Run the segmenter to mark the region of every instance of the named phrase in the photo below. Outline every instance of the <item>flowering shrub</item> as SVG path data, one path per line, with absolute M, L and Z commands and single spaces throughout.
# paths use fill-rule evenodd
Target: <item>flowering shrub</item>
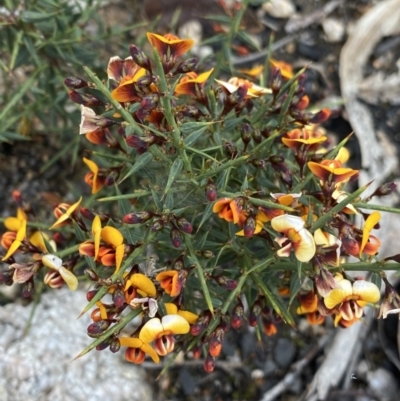
M 155 362 L 174 351 L 192 351 L 194 357 L 204 356 L 204 369 L 211 373 L 220 354 L 226 331 L 239 328 L 246 320 L 261 333 L 275 335 L 279 321 L 295 326 L 294 314 L 305 315 L 310 324 L 322 324 L 327 317 L 333 318 L 335 326 L 348 327 L 362 318 L 366 304 L 374 306 L 380 301 L 381 278 L 386 287 L 379 317 L 400 311 L 400 298 L 386 279 L 384 269 L 399 269 L 400 255 L 379 260 L 379 210 L 399 211 L 370 204 L 372 198 L 388 195 L 396 186 L 391 183 L 383 185 L 367 198 L 361 198 L 367 186 L 346 193 L 346 184 L 357 179 L 358 171 L 344 166 L 349 155 L 344 146 L 347 139 L 333 147 L 320 124 L 330 117 L 329 109 L 309 112 L 302 71 L 295 75 L 286 70 L 282 75 L 278 62 L 273 60 L 268 88 L 255 84 L 253 76 L 233 77 L 227 82 L 213 78 L 213 69 L 197 74 L 197 59 L 185 57 L 193 44 L 193 40 L 149 33 L 147 37 L 154 51 L 151 58 L 135 45 L 131 45 L 129 58 L 111 57 L 107 70 L 108 80 L 102 81 L 87 68 L 88 82 L 80 78 L 65 78 L 70 98 L 80 105 L 82 115 L 79 133 L 96 147 L 82 159 L 88 169 L 84 180 L 94 196 L 82 197 L 73 204 L 61 203 L 54 210 L 56 221 L 48 230 L 35 228 L 33 211 L 18 192 L 13 192 L 18 208 L 16 216 L 7 218 L 1 244 L 3 248 L 1 282 L 23 284 L 23 296 L 29 297 L 40 280 L 53 289 L 66 285 L 73 291 L 78 287 L 78 276 L 83 272 L 93 284 L 87 293 L 88 303 L 82 313 L 92 310 L 87 334 L 95 339 L 80 355 L 93 349 L 118 351 L 123 347 L 127 361 L 139 364 L 148 356 Z M 373 271 L 372 281 L 352 278 L 346 273 L 351 270 Z M 356 214 L 364 220 L 360 227 L 355 221 Z M 363 210 L 376 210 L 367 215 Z

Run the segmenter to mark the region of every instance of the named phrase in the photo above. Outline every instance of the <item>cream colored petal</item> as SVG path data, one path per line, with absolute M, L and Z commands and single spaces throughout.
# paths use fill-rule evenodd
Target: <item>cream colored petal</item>
M 287 214 L 285 214 L 273 218 L 271 221 L 272 228 L 277 231 L 283 233 L 287 231 L 292 228 L 297 232 L 304 228 L 305 223 L 301 217 L 291 215 Z
M 361 300 L 366 301 L 364 302 L 374 303 L 378 302 L 380 298 L 380 292 L 377 286 L 373 283 L 363 280 L 356 280 L 353 284 L 353 295 L 355 295 L 359 296 Z
M 301 262 L 308 262 L 314 257 L 316 250 L 314 239 L 311 233 L 307 229 L 303 229 L 298 232 L 301 237 L 301 242 L 294 244 L 295 254 L 296 258 Z
M 73 273 L 62 266 L 61 266 L 59 270 L 59 273 L 65 282 L 68 286 L 71 291 L 75 291 L 77 289 L 78 285 L 78 280 L 76 276 Z
M 172 333 L 170 334 L 185 334 L 189 332 L 190 328 L 189 324 L 185 318 L 179 315 L 167 315 L 162 318 L 162 325 L 165 331 L 168 331 Z
M 61 259 L 55 255 L 49 254 L 45 254 L 47 255 L 43 255 L 41 260 L 42 260 L 43 265 L 54 270 L 59 271 L 62 266 L 62 259 Z
M 317 229 L 314 233 L 314 240 L 316 244 L 317 245 L 328 246 L 329 244 L 328 239 L 324 232 L 320 229 Z
M 152 318 L 143 326 L 139 334 L 139 338 L 144 342 L 146 343 L 150 343 L 156 339 L 158 335 L 162 334 L 163 332 L 163 326 L 159 318 Z

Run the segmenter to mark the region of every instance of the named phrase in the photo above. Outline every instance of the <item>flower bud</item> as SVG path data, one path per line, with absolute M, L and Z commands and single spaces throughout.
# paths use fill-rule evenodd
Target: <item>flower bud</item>
M 208 201 L 215 201 L 217 197 L 217 189 L 215 184 L 210 180 L 209 180 L 206 186 L 205 190 L 205 194 Z
M 164 226 L 164 221 L 160 219 L 156 219 L 155 221 L 154 219 L 152 226 L 151 224 L 151 229 L 153 232 L 157 232 L 162 230 Z
M 125 302 L 125 296 L 124 292 L 122 288 L 117 287 L 114 291 L 112 295 L 112 300 L 114 304 L 117 308 L 121 308 L 124 306 Z
M 384 196 L 389 195 L 397 188 L 397 184 L 394 182 L 388 182 L 390 183 L 385 183 L 378 187 L 375 191 L 372 196 L 376 196 L 380 197 Z
M 99 106 L 105 104 L 96 98 L 96 97 L 89 95 L 79 93 L 73 90 L 69 91 L 69 96 L 72 101 L 78 104 L 80 104 L 87 107 L 94 106 Z
M 153 217 L 154 214 L 150 212 L 144 211 L 140 212 L 135 212 L 128 214 L 123 217 L 123 222 L 127 224 L 142 224 L 146 222 Z
M 121 346 L 120 341 L 118 338 L 113 338 L 111 341 L 109 348 L 109 349 L 112 353 L 116 353 L 120 350 Z
M 176 248 L 179 248 L 182 244 L 183 240 L 182 235 L 179 229 L 175 227 L 171 229 L 170 233 L 170 237 L 172 245 Z
M 135 84 L 137 87 L 143 90 L 147 89 L 150 90 L 149 87 L 154 81 L 154 77 L 146 75 L 138 79 Z
M 274 95 L 278 94 L 282 86 L 282 75 L 281 71 L 279 67 L 273 67 L 271 73 L 270 84 L 270 88 L 271 88 Z
M 189 223 L 189 221 L 182 217 L 181 217 L 177 219 L 176 222 L 179 228 L 184 232 L 188 234 L 191 234 L 193 230 L 193 226 Z
M 7 269 L 2 269 L 0 272 L 0 284 L 4 284 L 8 285 L 9 282 L 13 283 L 13 273 L 14 273 L 13 269 L 11 269 L 5 268 Z
M 201 253 L 201 255 L 207 259 L 210 259 L 215 257 L 214 253 L 212 251 L 208 250 L 202 250 Z
M 91 281 L 98 282 L 99 280 L 99 278 L 97 274 L 93 269 L 87 268 L 85 270 L 84 268 L 84 273 Z
M 208 373 L 210 373 L 214 371 L 215 365 L 215 358 L 209 354 L 208 353 L 205 359 L 204 364 L 204 366 L 203 364 L 204 370 Z
M 206 312 L 206 313 L 200 316 L 196 323 L 193 324 L 190 329 L 190 334 L 193 336 L 197 336 L 204 332 L 204 331 L 208 326 L 210 322 L 211 316 L 211 314 Z
M 253 327 L 257 326 L 258 319 L 261 314 L 262 310 L 262 309 L 261 305 L 259 301 L 256 301 L 253 305 L 250 310 L 249 319 L 249 324 L 252 328 Z
M 225 330 L 220 326 L 218 326 L 214 331 L 209 342 L 209 354 L 214 357 L 218 357 L 220 355 L 222 348 L 222 344 L 225 334 Z
M 224 146 L 226 152 L 228 156 L 232 158 L 232 159 L 237 157 L 238 153 L 238 150 L 236 146 L 231 142 L 227 141 Z
M 233 291 L 237 286 L 237 281 L 235 280 L 222 275 L 220 276 L 213 276 L 213 279 L 222 287 L 229 291 Z
M 104 182 L 104 183 L 106 186 L 110 186 L 114 185 L 117 180 L 119 176 L 119 171 L 115 169 L 112 169 L 109 174 L 105 177 Z
M 195 359 L 199 359 L 201 357 L 202 351 L 202 346 L 201 344 L 199 345 L 194 346 L 192 350 L 193 358 Z
M 130 45 L 130 53 L 133 60 L 133 61 L 141 67 L 151 72 L 151 65 L 150 61 L 148 57 L 140 48 L 135 45 Z
M 112 339 L 108 338 L 106 339 L 102 342 L 96 346 L 96 350 L 99 351 L 101 351 L 109 347 L 111 342 L 111 340 Z
M 252 137 L 255 143 L 259 144 L 259 142 L 260 144 L 262 140 L 262 136 L 261 133 L 259 129 L 254 129 L 252 132 Z
M 193 57 L 185 60 L 178 64 L 178 65 L 174 73 L 175 74 L 180 74 L 184 73 L 191 72 L 196 68 L 198 61 L 199 60 L 195 57 Z
M 33 280 L 29 280 L 23 284 L 21 296 L 25 298 L 30 298 L 32 295 L 34 291 L 34 284 Z
M 231 322 L 230 320 L 231 327 L 235 328 L 233 329 L 238 329 L 242 324 L 244 317 L 244 308 L 242 302 L 238 301 L 240 302 L 233 308 L 231 315 Z
M 250 143 L 252 136 L 252 131 L 253 131 L 250 125 L 246 123 L 242 125 L 240 131 L 241 135 L 241 139 L 246 146 L 249 142 Z
M 251 162 L 255 167 L 263 169 L 265 168 L 267 163 L 266 162 L 265 160 L 259 159 L 253 159 Z
M 160 100 L 160 94 L 158 93 L 151 93 L 143 97 L 140 104 L 142 109 L 147 110 L 151 110 L 157 107 L 158 104 Z
M 93 299 L 96 294 L 97 294 L 98 290 L 89 290 L 86 295 L 86 298 L 89 303 L 92 299 Z
M 88 336 L 92 337 L 93 338 L 99 337 L 102 333 L 108 329 L 111 323 L 109 320 L 99 320 L 99 321 L 92 323 L 88 326 L 87 331 Z
M 330 117 L 331 113 L 329 109 L 325 108 L 324 108 L 314 115 L 310 120 L 311 123 L 316 124 L 320 124 L 324 122 Z
M 64 84 L 70 89 L 78 89 L 89 86 L 88 85 L 87 82 L 80 78 L 74 77 L 68 77 L 64 80 Z
M 256 227 L 256 219 L 252 216 L 250 216 L 246 218 L 246 219 L 243 226 L 244 232 L 244 236 L 248 238 L 250 238 L 254 235 Z
M 183 257 L 179 257 L 173 264 L 172 269 L 175 270 L 179 271 L 183 269 L 184 269 L 184 264 Z

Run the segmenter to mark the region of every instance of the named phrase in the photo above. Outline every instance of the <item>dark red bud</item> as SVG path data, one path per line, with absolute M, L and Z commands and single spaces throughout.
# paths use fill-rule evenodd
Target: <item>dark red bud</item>
M 86 295 L 86 298 L 89 303 L 92 299 L 93 299 L 96 294 L 97 294 L 98 290 L 89 290 Z
M 212 334 L 211 338 L 209 342 L 209 354 L 214 357 L 218 357 L 220 355 L 222 348 L 222 343 L 224 338 L 225 332 L 225 330 L 221 327 L 217 327 Z
M 392 193 L 397 188 L 397 184 L 394 182 L 388 182 L 390 183 L 385 183 L 376 189 L 372 196 L 376 196 L 380 197 L 388 195 Z
M 88 85 L 87 82 L 80 78 L 72 77 L 68 77 L 64 80 L 64 84 L 70 89 L 78 89 L 89 86 Z
M 142 224 L 146 222 L 153 217 L 153 213 L 145 211 L 141 211 L 143 212 L 135 212 L 125 215 L 123 219 L 123 222 L 127 224 Z
M 13 280 L 13 277 L 14 271 L 15 270 L 6 268 L 7 269 L 2 269 L 0 272 L 0 284 L 5 284 L 11 281 L 12 284 Z
M 113 353 L 117 353 L 120 349 L 121 347 L 120 340 L 117 338 L 113 338 L 110 344 L 109 350 Z
M 117 308 L 121 308 L 124 306 L 125 302 L 125 295 L 123 289 L 117 287 L 114 291 L 112 295 L 112 300 L 114 304 Z
M 243 230 L 244 228 L 244 233 L 245 237 L 249 238 L 253 237 L 254 234 L 256 229 L 256 219 L 252 216 L 248 216 L 250 217 L 247 217 L 244 223 Z
M 111 186 L 114 185 L 117 180 L 119 176 L 119 171 L 113 169 L 105 178 L 104 184 L 107 186 Z
M 217 189 L 215 184 L 211 181 L 209 181 L 206 186 L 205 190 L 205 194 L 208 201 L 215 201 L 217 197 Z
M 193 230 L 193 226 L 189 223 L 189 221 L 182 217 L 179 217 L 176 222 L 179 228 L 184 232 L 188 234 L 191 234 Z
M 85 218 L 90 221 L 93 221 L 95 216 L 95 215 L 92 210 L 89 209 L 84 207 L 81 207 L 80 210 L 80 214 Z
M 93 96 L 84 94 L 81 94 L 73 90 L 69 92 L 69 96 L 72 101 L 78 104 L 80 104 L 88 107 L 93 106 L 99 106 L 105 104 Z
M 170 233 L 170 237 L 172 245 L 176 248 L 178 248 L 182 245 L 183 239 L 180 230 L 174 227 L 174 228 L 171 229 Z
M 98 345 L 96 346 L 96 350 L 99 351 L 101 351 L 109 347 L 111 342 L 111 340 L 112 339 L 108 338 L 102 342 Z
M 108 329 L 111 323 L 110 321 L 106 320 L 100 320 L 98 321 L 93 323 L 88 326 L 87 331 L 88 336 L 92 337 L 93 338 L 99 337 L 104 331 Z
M 127 146 L 140 150 L 147 150 L 149 144 L 146 142 L 141 138 L 136 135 L 130 135 L 125 139 L 126 141 Z
M 244 316 L 244 308 L 242 303 L 240 301 L 233 309 L 231 315 L 231 319 L 230 323 L 232 328 L 238 329 L 242 324 Z
M 210 373 L 214 371 L 215 365 L 215 358 L 209 354 L 208 353 L 205 359 L 204 364 L 204 366 L 203 364 L 204 370 L 208 373 Z
M 222 276 L 213 276 L 214 280 L 222 287 L 230 291 L 233 291 L 237 286 L 237 281 L 233 279 L 220 275 Z
M 149 59 L 145 53 L 138 47 L 135 45 L 130 45 L 130 53 L 133 60 L 133 61 L 141 67 L 151 72 L 151 64 Z

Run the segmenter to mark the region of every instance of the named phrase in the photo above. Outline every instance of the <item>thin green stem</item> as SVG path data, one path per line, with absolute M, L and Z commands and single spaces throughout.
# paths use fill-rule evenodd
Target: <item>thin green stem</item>
M 219 166 L 214 169 L 210 169 L 204 173 L 200 174 L 196 177 L 195 177 L 198 181 L 215 175 L 225 170 L 229 167 L 232 167 L 240 165 L 250 157 L 249 155 L 245 155 L 228 161 Z

